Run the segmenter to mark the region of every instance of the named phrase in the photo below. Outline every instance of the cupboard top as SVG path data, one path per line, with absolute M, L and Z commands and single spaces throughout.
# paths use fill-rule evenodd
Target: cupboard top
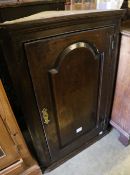
M 42 12 L 26 17 L 18 19 L 11 21 L 7 21 L 1 24 L 0 26 L 12 26 L 28 24 L 33 24 L 38 23 L 36 24 L 43 22 L 43 23 L 50 22 L 67 21 L 65 20 L 69 21 L 79 19 L 87 19 L 92 18 L 90 19 L 97 20 L 99 18 L 112 18 L 117 17 L 121 18 L 123 15 L 125 11 L 123 10 L 86 10 L 80 10 L 78 11 L 50 11 Z

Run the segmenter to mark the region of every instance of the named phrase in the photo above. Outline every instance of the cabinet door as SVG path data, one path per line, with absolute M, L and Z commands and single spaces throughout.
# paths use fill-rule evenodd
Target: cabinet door
M 107 92 L 106 87 L 108 83 L 108 75 L 111 58 L 110 60 L 111 40 L 114 31 L 113 27 L 107 27 L 98 29 L 73 33 L 45 38 L 36 41 L 25 43 L 25 49 L 30 73 L 39 110 L 44 128 L 49 150 L 52 160 L 57 159 L 72 151 L 85 143 L 89 142 L 93 138 L 99 135 L 102 130 L 101 123 L 105 116 Z

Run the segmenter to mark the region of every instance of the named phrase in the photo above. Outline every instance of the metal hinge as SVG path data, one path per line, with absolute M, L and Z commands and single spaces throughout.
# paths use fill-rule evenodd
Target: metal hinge
M 114 50 L 115 46 L 115 42 L 113 38 L 111 46 L 112 50 Z
M 112 37 L 111 46 L 112 50 L 116 49 L 115 48 L 115 39 L 116 37 L 115 33 Z
M 105 116 L 104 120 L 101 122 L 101 126 L 102 130 L 105 130 L 107 128 L 109 121 L 109 119 Z

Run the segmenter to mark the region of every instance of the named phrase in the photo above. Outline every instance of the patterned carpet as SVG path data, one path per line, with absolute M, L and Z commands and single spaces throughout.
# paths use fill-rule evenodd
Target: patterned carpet
M 110 133 L 100 140 L 74 157 L 63 164 L 59 166 L 59 167 L 48 173 L 45 173 L 45 175 L 130 175 L 130 146 L 126 147 L 125 147 L 118 141 L 119 133 L 115 130 L 113 129 Z

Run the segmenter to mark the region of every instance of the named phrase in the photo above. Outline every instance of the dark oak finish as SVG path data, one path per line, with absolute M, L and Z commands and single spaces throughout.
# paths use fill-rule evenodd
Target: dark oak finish
M 107 63 L 111 61 L 108 53 L 109 49 L 105 42 L 110 43 L 111 35 L 113 35 L 114 30 L 112 26 L 109 28 L 103 28 L 92 31 L 84 32 L 77 32 L 73 34 L 67 34 L 66 36 L 54 37 L 47 39 L 43 39 L 38 41 L 25 44 L 28 63 L 35 91 L 40 112 L 42 113 L 43 107 L 48 109 L 50 124 L 45 127 L 52 158 L 54 159 L 58 157 L 58 153 L 62 154 L 62 152 L 70 152 L 76 146 L 80 145 L 85 142 L 89 139 L 95 136 L 90 136 L 91 132 L 98 133 L 100 129 L 100 120 L 102 120 L 102 114 L 100 114 L 101 106 L 105 108 L 104 103 L 99 102 L 100 98 L 107 98 L 106 94 L 101 96 L 100 92 L 98 87 L 102 88 L 103 85 L 104 88 L 107 84 L 107 69 L 105 74 L 106 78 L 103 82 L 102 78 L 103 76 L 103 67 L 107 67 Z M 106 54 L 106 58 L 109 61 L 104 63 L 104 51 Z M 82 131 L 78 133 L 75 132 L 79 127 Z M 102 40 L 96 40 L 98 36 Z M 38 56 L 37 51 L 41 53 Z M 38 67 L 37 71 L 34 70 Z M 107 36 L 106 33 L 110 33 Z M 54 133 L 50 133 L 51 130 Z M 56 127 L 54 124 L 55 121 Z M 55 49 L 53 48 L 55 45 Z M 83 42 L 76 42 L 81 41 Z
M 118 71 L 116 86 L 116 88 L 114 100 L 112 115 L 111 124 L 120 132 L 120 136 L 119 140 L 125 145 L 127 145 L 129 144 L 130 136 L 130 115 L 129 117 L 130 111 L 130 105 L 129 107 L 130 101 L 130 88 L 129 90 L 130 84 L 130 76 L 129 78 L 130 71 L 130 67 L 129 69 L 130 63 L 130 25 L 130 21 L 126 21 L 128 22 L 125 22 L 122 28 L 121 42 L 120 51 L 120 55 Z
M 39 162 L 42 168 L 46 168 L 55 163 L 64 159 L 85 145 L 88 145 L 105 134 L 108 130 L 112 101 L 117 60 L 119 30 L 121 18 L 124 12 L 123 10 L 116 10 L 118 11 L 87 12 L 79 11 L 72 14 L 69 12 L 45 12 L 39 15 L 47 16 L 45 18 L 35 20 L 35 16 L 29 20 L 28 18 L 20 21 L 8 23 L 1 25 L 1 46 L 4 60 L 5 60 L 21 109 L 24 115 L 24 120 L 26 121 Z

